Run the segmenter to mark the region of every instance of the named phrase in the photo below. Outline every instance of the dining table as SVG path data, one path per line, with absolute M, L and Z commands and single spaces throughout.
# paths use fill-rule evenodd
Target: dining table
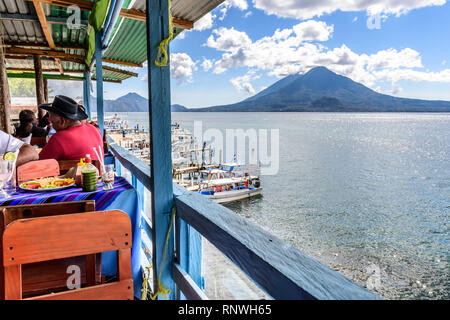
M 109 190 L 104 190 L 101 182 L 97 183 L 97 190 L 90 192 L 84 192 L 81 187 L 73 186 L 58 190 L 42 191 L 25 190 L 16 186 L 16 192 L 7 198 L 0 198 L 0 207 L 23 205 L 52 203 L 76 201 L 91 200 L 95 201 L 95 211 L 121 210 L 128 214 L 131 220 L 133 237 L 131 265 L 132 263 L 132 274 L 134 286 L 134 295 L 139 298 L 141 296 L 142 280 L 140 252 L 141 242 L 141 210 L 136 189 L 124 178 L 115 176 L 113 188 Z M 111 251 L 109 252 L 103 252 L 101 256 L 101 273 L 105 276 L 113 276 L 117 275 L 117 251 Z

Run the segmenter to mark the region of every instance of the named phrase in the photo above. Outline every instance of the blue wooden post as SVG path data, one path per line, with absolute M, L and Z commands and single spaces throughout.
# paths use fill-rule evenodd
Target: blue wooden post
M 95 48 L 96 70 L 96 76 L 97 98 L 97 119 L 98 125 L 100 129 L 101 134 L 103 135 L 104 125 L 104 120 L 103 97 L 103 85 L 102 62 L 102 46 L 101 31 L 95 33 Z
M 167 248 L 165 264 L 162 266 L 166 236 L 171 224 L 171 214 L 173 202 L 172 171 L 171 146 L 171 120 L 170 97 L 170 71 L 169 64 L 160 68 L 153 62 L 157 59 L 158 47 L 161 41 L 169 36 L 168 0 L 146 0 L 147 42 L 148 63 L 150 127 L 151 145 L 150 149 L 151 153 L 152 205 L 152 232 L 154 284 L 153 288 L 159 289 L 158 281 L 160 270 L 162 270 L 161 282 L 170 292 L 167 299 L 175 299 L 175 285 L 171 273 L 174 257 L 174 225 L 172 228 Z M 163 299 L 160 294 L 157 299 Z
M 85 71 L 84 74 L 83 89 L 85 90 L 83 91 L 84 97 L 83 95 L 84 107 L 86 108 L 86 112 L 90 120 L 91 118 L 91 102 L 90 89 L 91 81 L 90 76 L 90 72 Z

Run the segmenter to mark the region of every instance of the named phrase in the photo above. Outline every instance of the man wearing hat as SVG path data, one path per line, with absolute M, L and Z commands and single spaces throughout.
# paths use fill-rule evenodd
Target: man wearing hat
M 49 111 L 49 120 L 56 132 L 44 147 L 39 155 L 39 159 L 74 160 L 78 160 L 86 157 L 86 154 L 90 154 L 93 160 L 100 160 L 92 149 L 100 147 L 103 148 L 103 139 L 98 129 L 91 125 L 82 121 L 88 118 L 83 107 L 70 98 L 62 95 L 56 95 L 52 104 L 39 104 L 39 108 Z

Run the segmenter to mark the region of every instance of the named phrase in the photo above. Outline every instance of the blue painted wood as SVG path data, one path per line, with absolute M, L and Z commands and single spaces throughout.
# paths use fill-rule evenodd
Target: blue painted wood
M 204 289 L 205 287 L 204 283 L 204 279 L 202 275 L 202 238 L 201 234 L 196 231 L 192 226 L 188 226 L 188 238 L 189 254 L 188 267 L 187 271 L 190 276 L 199 288 Z
M 168 299 L 172 300 L 175 296 L 175 284 L 172 277 L 172 267 L 174 256 L 174 230 L 172 229 L 167 248 L 165 265 L 162 265 L 166 236 L 169 229 L 173 200 L 171 146 L 171 121 L 170 98 L 170 66 L 159 67 L 154 64 L 158 54 L 158 47 L 161 41 L 169 36 L 169 26 L 168 1 L 154 0 L 146 0 L 147 42 L 149 86 L 149 101 L 151 144 L 150 150 L 151 162 L 152 194 L 153 253 L 154 287 L 158 288 L 158 279 L 160 270 L 162 270 L 161 283 L 171 291 Z
M 189 192 L 179 186 L 173 185 L 178 216 L 198 231 L 260 286 L 264 290 L 275 299 L 359 299 L 364 300 L 379 299 L 379 297 L 363 288 L 340 274 L 301 252 L 228 209 L 197 193 Z
M 88 116 L 90 120 L 91 118 L 91 97 L 90 92 L 91 82 L 90 73 L 86 71 L 84 73 L 83 89 L 84 87 L 84 97 L 83 102 L 84 100 L 84 106 Z
M 96 70 L 96 77 L 97 99 L 97 120 L 100 131 L 103 136 L 104 130 L 104 117 L 103 94 L 103 85 L 102 62 L 102 41 L 101 37 L 102 35 L 102 31 L 95 33 L 95 48 Z
M 115 170 L 118 176 L 121 176 L 121 168 L 122 166 L 120 162 L 117 158 L 114 158 L 115 160 L 114 159 L 115 163 Z
M 173 266 L 173 271 L 174 279 L 178 286 L 182 292 L 185 298 L 189 300 L 208 300 L 208 298 L 202 290 L 189 275 L 180 265 L 175 263 Z

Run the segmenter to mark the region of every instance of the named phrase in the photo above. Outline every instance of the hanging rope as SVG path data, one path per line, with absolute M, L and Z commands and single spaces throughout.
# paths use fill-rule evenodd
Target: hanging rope
M 158 67 L 166 66 L 168 61 L 168 56 L 167 49 L 169 44 L 173 37 L 172 14 L 171 16 L 171 0 L 168 0 L 168 4 L 169 8 L 168 7 L 169 23 L 169 37 L 168 37 L 160 42 L 159 46 L 157 59 L 155 61 L 155 65 L 160 66 Z
M 170 225 L 166 236 L 163 257 L 162 262 L 158 278 L 158 289 L 155 293 L 151 295 L 151 299 L 155 301 L 159 294 L 163 295 L 167 301 L 167 295 L 171 293 L 171 290 L 161 283 L 161 279 L 163 268 L 164 268 L 167 251 L 168 244 L 173 224 L 175 218 L 176 212 L 175 201 L 172 208 L 170 220 Z M 148 281 L 150 277 L 150 269 L 152 268 L 152 264 L 151 266 L 146 268 L 147 270 L 147 275 L 144 276 L 143 286 L 142 291 L 142 295 L 141 299 L 146 301 L 148 289 Z

